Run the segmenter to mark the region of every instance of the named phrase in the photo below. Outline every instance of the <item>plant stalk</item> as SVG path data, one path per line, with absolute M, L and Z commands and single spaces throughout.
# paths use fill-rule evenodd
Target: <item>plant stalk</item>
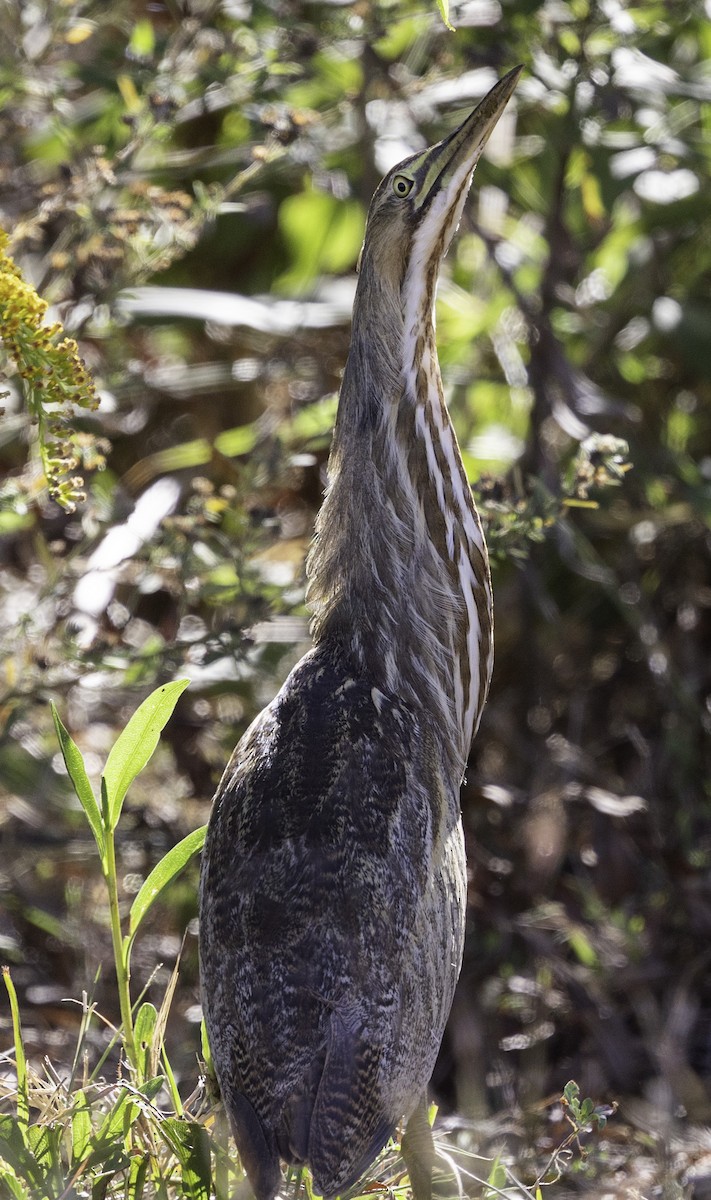
M 111 932 L 125 1052 L 132 1066 L 137 1069 L 137 1061 L 130 993 L 130 972 L 128 952 L 122 934 L 118 894 L 114 838 L 114 830 L 106 828 L 105 832 L 106 842 L 105 859 L 102 864 L 109 900 Z

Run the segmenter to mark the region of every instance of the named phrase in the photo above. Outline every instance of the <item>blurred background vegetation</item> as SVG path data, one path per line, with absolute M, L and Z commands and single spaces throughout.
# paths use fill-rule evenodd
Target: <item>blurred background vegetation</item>
M 579 1187 L 602 1171 L 610 1195 L 711 1196 L 711 1033 L 711 296 L 711 12 L 708 1 L 465 0 L 450 7 L 451 33 L 432 4 L 407 0 L 154 0 L 3 0 L 0 4 L 0 218 L 14 258 L 77 343 L 97 385 L 101 406 L 53 414 L 66 455 L 58 470 L 83 476 L 86 499 L 68 512 L 49 498 L 31 410 L 7 358 L 0 438 L 0 957 L 10 964 L 23 1009 L 28 1054 L 69 1058 L 81 1012 L 63 1000 L 90 990 L 111 1019 L 116 995 L 96 966 L 110 961 L 110 934 L 82 814 L 67 785 L 48 707 L 52 697 L 94 773 L 135 705 L 159 682 L 191 678 L 152 766 L 129 796 L 120 847 L 126 905 L 161 854 L 208 816 L 210 798 L 235 741 L 308 644 L 302 561 L 319 505 L 367 204 L 379 177 L 401 157 L 445 135 L 509 67 L 526 64 L 515 98 L 491 141 L 440 285 L 436 320 L 444 383 L 468 469 L 489 525 L 496 601 L 496 662 L 493 686 L 462 794 L 472 886 L 464 971 L 434 1083 L 444 1111 L 466 1119 L 474 1144 L 505 1135 L 525 1148 L 527 1121 L 574 1077 L 585 1094 L 622 1105 L 597 1161 L 580 1172 Z M 196 864 L 156 909 L 134 952 L 134 972 L 161 995 L 184 939 L 180 979 L 167 1036 L 181 1089 L 191 1092 L 197 1075 Z M 594 433 L 628 442 L 632 471 L 617 470 Z

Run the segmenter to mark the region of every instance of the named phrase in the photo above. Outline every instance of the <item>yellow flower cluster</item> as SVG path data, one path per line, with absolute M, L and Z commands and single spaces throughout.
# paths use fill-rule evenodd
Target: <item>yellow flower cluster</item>
M 78 436 L 71 426 L 73 406 L 96 410 L 99 402 L 94 384 L 80 355 L 76 341 L 61 337 L 63 330 L 60 324 L 44 324 L 48 305 L 23 277 L 21 271 L 7 253 L 8 235 L 0 229 L 0 339 L 22 380 L 31 417 L 38 430 L 40 456 L 50 495 L 68 511 L 73 511 L 77 503 L 85 498 L 82 489 L 85 481 L 79 476 L 67 476 L 79 465 L 74 443 Z

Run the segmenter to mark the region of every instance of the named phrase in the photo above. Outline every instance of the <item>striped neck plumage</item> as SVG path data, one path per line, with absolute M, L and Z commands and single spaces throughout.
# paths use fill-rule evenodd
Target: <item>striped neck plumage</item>
M 316 644 L 334 638 L 348 653 L 356 670 L 372 682 L 374 697 L 395 696 L 425 712 L 437 725 L 454 775 L 462 774 L 487 691 L 492 657 L 490 580 L 485 543 L 444 398 L 436 350 L 432 305 L 437 262 L 430 273 L 413 258 L 398 290 L 387 288 L 381 272 L 364 260 L 355 304 L 351 347 L 344 375 L 329 468 L 329 486 L 317 523 L 317 535 L 308 561 L 309 599 L 315 609 L 312 630 Z

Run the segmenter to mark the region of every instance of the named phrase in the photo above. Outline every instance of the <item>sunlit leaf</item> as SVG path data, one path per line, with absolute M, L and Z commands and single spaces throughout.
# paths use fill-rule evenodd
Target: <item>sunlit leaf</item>
M 332 393 L 319 401 L 301 408 L 293 417 L 282 426 L 281 432 L 282 438 L 292 444 L 307 441 L 329 435 L 333 428 L 338 404 L 338 396 Z
M 51 710 L 58 739 L 66 768 L 92 831 L 100 854 L 104 856 L 104 836 L 100 810 L 87 775 L 82 755 L 80 751 L 64 726 L 52 701 Z
M 84 1092 L 80 1090 L 75 1093 L 71 1116 L 72 1161 L 74 1165 L 82 1162 L 86 1155 L 91 1141 L 92 1131 L 91 1111 Z
M 2 966 L 2 974 L 10 1003 L 15 1059 L 15 1067 L 17 1079 L 17 1094 L 16 1103 L 17 1127 L 24 1139 L 27 1130 L 29 1118 L 29 1108 L 27 1074 L 27 1067 L 17 995 L 11 976 L 9 967 Z
M 101 1142 L 112 1144 L 123 1139 L 140 1113 L 140 1107 L 129 1091 L 123 1090 L 99 1128 L 95 1143 L 97 1151 Z
M 32 1194 L 25 1186 L 17 1176 L 12 1168 L 4 1165 L 0 1165 L 0 1183 L 6 1190 L 9 1197 L 13 1200 L 32 1200 Z
M 207 1132 L 204 1127 L 194 1122 L 167 1117 L 159 1126 L 163 1137 L 167 1140 L 180 1162 L 182 1174 L 182 1195 L 188 1200 L 209 1200 L 211 1185 L 210 1146 Z
M 202 1018 L 200 1024 L 201 1054 L 207 1070 L 208 1074 L 214 1074 L 214 1070 L 212 1064 L 212 1056 L 208 1038 L 206 1024 L 204 1018 Z
M 593 222 L 601 222 L 605 216 L 605 208 L 602 198 L 599 181 L 596 176 L 586 171 L 581 180 L 580 185 L 582 202 L 587 218 Z
M 136 22 L 133 29 L 129 43 L 129 53 L 137 58 L 150 58 L 155 48 L 155 35 L 152 23 L 147 17 Z
M 65 41 L 70 45 L 78 45 L 89 39 L 94 33 L 97 27 L 95 21 L 85 20 L 80 20 L 73 23 L 69 28 L 65 34 Z
M 143 488 L 157 475 L 209 464 L 215 452 L 232 458 L 247 453 L 255 447 L 259 433 L 257 425 L 253 423 L 228 429 L 217 435 L 213 445 L 205 438 L 200 438 L 158 451 L 139 460 L 127 473 L 126 479 L 133 488 Z
M 598 962 L 598 956 L 592 944 L 580 926 L 570 929 L 567 935 L 567 939 L 572 951 L 581 963 L 586 966 L 595 966 Z
M 155 691 L 141 704 L 119 736 L 108 757 L 102 778 L 106 791 L 109 823 L 112 830 L 116 826 L 128 788 L 153 755 L 162 730 L 169 719 L 181 694 L 189 685 L 189 680 L 179 680 L 162 686 Z
M 28 1144 L 37 1165 L 47 1182 L 61 1170 L 61 1158 L 60 1145 L 63 1134 L 63 1128 L 58 1123 L 51 1125 L 36 1124 L 30 1125 L 27 1134 Z
M 437 6 L 443 21 L 449 30 L 455 31 L 454 25 L 450 22 L 449 15 L 449 0 L 437 0 Z
M 322 272 L 339 272 L 355 265 L 363 241 L 364 214 L 358 201 L 340 201 L 329 194 L 312 189 L 286 198 L 279 208 L 279 226 L 291 252 L 292 266 L 277 282 L 279 287 L 287 291 L 301 291 Z
M 139 1070 L 145 1080 L 151 1073 L 150 1069 L 152 1057 L 154 1039 L 158 1014 L 154 1005 L 149 1002 L 144 1002 L 137 1013 L 134 1025 L 134 1036 L 139 1062 Z
M 27 1131 L 16 1118 L 8 1114 L 0 1114 L 0 1146 L 2 1150 L 0 1161 L 10 1169 L 23 1181 L 40 1188 L 43 1182 L 42 1173 L 35 1160 L 34 1156 L 27 1143 Z M 33 1189 L 32 1196 L 38 1195 Z
M 229 429 L 218 435 L 215 440 L 215 449 L 220 453 L 229 457 L 235 457 L 247 453 L 255 447 L 258 431 L 256 424 L 250 424 Z
M 206 825 L 189 834 L 173 847 L 152 870 L 141 887 L 132 904 L 129 917 L 129 937 L 134 936 L 141 922 L 152 905 L 161 893 L 184 868 L 195 854 L 201 850 L 204 843 L 207 827 Z
M 142 1200 L 144 1193 L 148 1170 L 151 1162 L 151 1155 L 147 1154 L 142 1156 L 133 1154 L 131 1161 L 129 1171 L 127 1196 L 129 1200 Z
M 138 112 L 141 106 L 140 98 L 133 79 L 128 75 L 124 73 L 117 74 L 116 82 L 127 112 L 131 114 Z

